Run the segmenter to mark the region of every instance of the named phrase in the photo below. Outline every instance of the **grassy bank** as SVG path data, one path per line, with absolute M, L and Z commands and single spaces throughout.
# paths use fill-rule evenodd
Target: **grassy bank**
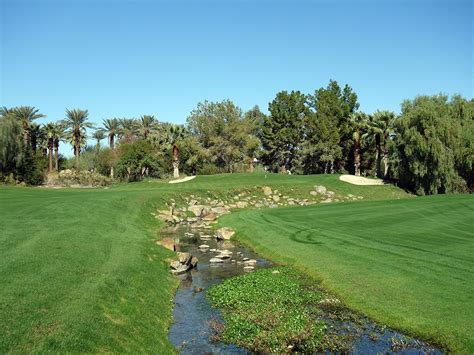
M 472 219 L 474 212 L 474 197 L 467 195 L 425 197 L 413 199 L 370 202 L 355 202 L 253 211 L 244 211 L 223 217 L 221 223 L 236 228 L 238 238 L 253 246 L 259 252 L 277 261 L 287 263 L 323 281 L 324 286 L 340 296 L 348 305 L 384 323 L 448 346 L 453 351 L 474 352 L 474 337 L 472 331 L 474 327 L 474 280 L 472 273 L 474 262 L 474 227 Z
M 173 254 L 155 245 L 160 224 L 151 214 L 174 198 L 178 206 L 189 195 L 229 198 L 243 190 L 262 196 L 262 186 L 269 186 L 295 197 L 308 197 L 315 184 L 323 185 L 341 195 L 348 193 L 356 194 L 368 199 L 406 198 L 405 192 L 391 186 L 354 186 L 339 181 L 337 176 L 286 176 L 270 174 L 234 174 L 200 177 L 186 183 L 171 185 L 161 181 L 154 181 L 113 186 L 108 189 L 84 189 L 0 188 L 0 273 L 1 277 L 0 302 L 0 353 L 10 352 L 78 351 L 87 352 L 107 351 L 120 352 L 173 352 L 167 338 L 167 330 L 171 321 L 172 294 L 177 283 L 169 274 L 167 265 L 162 261 Z

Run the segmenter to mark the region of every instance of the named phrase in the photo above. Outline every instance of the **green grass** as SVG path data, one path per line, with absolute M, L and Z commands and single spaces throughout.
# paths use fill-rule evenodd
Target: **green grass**
M 300 273 L 284 267 L 268 269 L 262 269 L 254 273 L 243 275 L 226 280 L 222 283 L 212 287 L 207 294 L 213 306 L 217 307 L 223 311 L 225 324 L 223 331 L 218 337 L 228 343 L 236 344 L 258 353 L 289 353 L 289 346 L 295 351 L 310 353 L 320 350 L 325 328 L 324 324 L 316 319 L 318 311 L 318 303 L 322 297 L 320 291 L 310 287 L 309 280 L 302 278 Z
M 409 196 L 402 191 L 392 186 L 358 187 L 339 182 L 338 176 L 290 176 L 254 174 L 236 174 L 200 177 L 186 183 L 173 185 L 158 181 L 113 186 L 109 189 L 57 189 L 0 187 L 0 353 L 13 352 L 73 351 L 92 352 L 102 351 L 125 352 L 169 352 L 174 351 L 166 336 L 171 320 L 172 295 L 178 282 L 170 276 L 164 260 L 173 254 L 154 244 L 161 224 L 150 214 L 174 197 L 179 205 L 187 195 L 218 197 L 234 195 L 240 191 L 251 191 L 259 195 L 262 186 L 267 185 L 295 196 L 308 196 L 313 184 L 322 184 L 339 194 L 352 193 L 370 199 L 396 198 Z
M 398 200 L 338 203 L 305 207 L 250 211 L 244 211 L 223 217 L 220 224 L 236 228 L 238 238 L 254 247 L 259 252 L 277 261 L 291 265 L 321 280 L 324 286 L 338 295 L 351 307 L 364 313 L 379 321 L 445 346 L 456 352 L 474 352 L 474 216 L 474 195 L 447 195 Z

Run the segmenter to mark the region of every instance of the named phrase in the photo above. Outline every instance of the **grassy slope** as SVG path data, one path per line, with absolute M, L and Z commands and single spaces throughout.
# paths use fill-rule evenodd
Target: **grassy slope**
M 337 180 L 337 176 L 296 176 L 235 174 L 203 177 L 181 184 L 172 185 L 157 181 L 115 186 L 107 190 L 67 189 L 56 190 L 32 188 L 0 188 L 0 272 L 1 278 L 0 301 L 0 354 L 9 351 L 89 351 L 142 352 L 173 351 L 166 337 L 171 313 L 171 298 L 176 282 L 169 274 L 166 266 L 162 261 L 173 254 L 154 245 L 159 225 L 150 213 L 173 197 L 179 203 L 182 197 L 191 194 L 200 195 L 231 196 L 244 189 L 261 194 L 261 186 L 268 185 L 288 192 L 295 196 L 307 196 L 314 184 L 323 184 L 336 192 L 363 195 L 367 200 L 407 196 L 398 189 L 386 186 L 373 188 L 350 186 Z
M 472 272 L 474 268 L 474 196 L 464 195 L 426 197 L 404 200 L 358 202 L 256 211 L 245 211 L 225 216 L 220 223 L 237 228 L 239 239 L 246 241 L 260 252 L 277 260 L 291 264 L 322 280 L 327 287 L 333 290 L 349 304 L 378 320 L 448 346 L 453 351 L 474 352 L 474 278 Z

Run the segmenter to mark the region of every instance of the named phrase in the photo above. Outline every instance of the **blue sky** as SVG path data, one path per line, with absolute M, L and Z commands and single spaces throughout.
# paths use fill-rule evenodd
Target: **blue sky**
M 182 123 L 199 101 L 231 99 L 245 110 L 257 104 L 264 110 L 278 91 L 296 89 L 308 94 L 327 84 L 330 78 L 350 85 L 359 96 L 362 111 L 372 112 L 377 109 L 399 110 L 401 100 L 420 94 L 459 93 L 470 99 L 473 95 L 473 1 L 450 0 L 446 1 L 402 0 L 388 1 L 224 1 L 192 1 L 36 0 L 0 0 L 1 60 L 0 106 L 34 105 L 49 117 L 42 122 L 63 119 L 65 107 L 89 109 L 91 119 L 98 123 L 105 117 L 138 117 L 143 114 L 154 114 L 159 120 Z

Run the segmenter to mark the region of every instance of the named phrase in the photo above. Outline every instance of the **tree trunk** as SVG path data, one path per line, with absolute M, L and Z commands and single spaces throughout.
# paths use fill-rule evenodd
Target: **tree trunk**
M 382 159 L 384 164 L 384 173 L 383 178 L 386 179 L 388 178 L 389 165 L 388 152 L 385 151 Z
M 329 161 L 326 161 L 325 163 L 324 174 L 327 174 L 328 170 Z
M 110 178 L 112 178 L 113 180 L 114 176 L 114 167 L 111 167 L 110 174 Z
M 114 150 L 114 139 L 115 135 L 114 133 L 110 133 L 109 136 L 109 145 L 111 150 Z
M 58 144 L 55 144 L 54 148 L 55 162 L 55 170 L 58 171 L 59 171 L 59 155 L 58 157 L 59 148 Z
M 173 146 L 173 163 L 172 161 L 173 167 L 173 174 L 174 178 L 179 178 L 179 148 L 176 143 Z
M 334 172 L 334 160 L 331 160 L 330 163 L 330 170 L 331 174 L 334 174 L 335 170 Z
M 48 144 L 48 171 L 51 172 L 52 172 L 53 168 L 53 144 L 51 143 L 52 144 Z
M 354 175 L 356 176 L 360 176 L 360 142 L 359 140 L 355 140 L 354 145 Z
M 173 177 L 175 178 L 179 178 L 179 160 L 173 160 Z
M 248 167 L 248 171 L 249 173 L 253 173 L 254 169 L 253 160 L 253 158 L 249 158 Z
M 28 127 L 25 125 L 23 125 L 23 138 L 25 146 L 26 147 L 28 147 L 29 133 Z
M 381 147 L 381 139 L 380 134 L 376 134 L 375 136 L 376 146 L 376 177 L 381 177 L 381 160 L 382 156 Z

